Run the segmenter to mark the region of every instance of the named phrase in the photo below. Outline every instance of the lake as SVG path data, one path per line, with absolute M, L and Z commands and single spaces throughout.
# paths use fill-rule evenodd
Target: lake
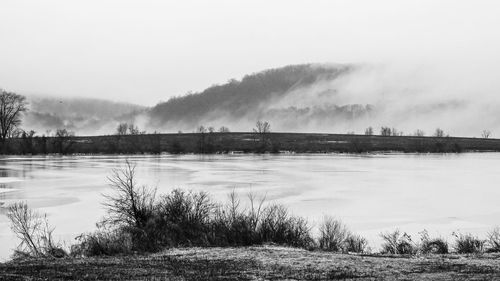
M 0 159 L 0 205 L 4 206 L 17 201 L 26 201 L 30 206 L 48 214 L 49 222 L 56 227 L 55 234 L 69 246 L 77 234 L 94 230 L 96 224 L 105 213 L 102 194 L 110 191 L 107 179 L 113 169 L 124 164 L 125 158 L 137 164 L 138 183 L 158 188 L 160 194 L 175 188 L 208 191 L 214 200 L 226 201 L 228 193 L 234 190 L 244 199 L 250 191 L 259 196 L 266 196 L 267 200 L 286 204 L 294 214 L 308 217 L 312 226 L 317 225 L 324 215 L 332 215 L 341 219 L 354 231 L 366 237 L 374 250 L 378 250 L 380 242 L 379 233 L 398 228 L 418 237 L 418 232 L 427 229 L 432 236 L 437 235 L 447 238 L 451 242 L 452 231 L 472 232 L 483 237 L 495 226 L 500 224 L 500 153 L 465 153 L 461 154 L 379 154 L 359 155 L 337 154 L 267 155 L 179 155 L 143 156 L 61 156 L 5 157 Z M 9 229 L 5 208 L 0 208 L 0 260 L 7 259 L 18 242 Z

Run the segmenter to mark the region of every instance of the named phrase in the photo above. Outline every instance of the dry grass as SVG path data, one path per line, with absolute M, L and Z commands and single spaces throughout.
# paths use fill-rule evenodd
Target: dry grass
M 489 254 L 481 256 L 439 255 L 424 257 L 409 257 L 340 254 L 318 251 L 310 251 L 293 248 L 265 246 L 261 247 L 227 248 L 185 248 L 169 250 L 161 253 L 145 256 L 106 257 L 77 259 L 39 260 L 14 261 L 0 265 L 0 280 L 152 280 L 354 280 L 494 280 L 500 278 L 500 254 Z

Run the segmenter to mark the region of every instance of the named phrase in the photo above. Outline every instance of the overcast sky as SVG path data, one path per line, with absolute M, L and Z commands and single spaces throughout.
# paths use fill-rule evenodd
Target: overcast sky
M 46 1 L 1 0 L 0 8 L 0 87 L 22 93 L 34 93 L 64 96 L 89 96 L 152 105 L 171 96 L 202 90 L 208 86 L 264 69 L 307 62 L 374 63 L 396 62 L 406 64 L 437 62 L 455 67 L 471 65 L 498 65 L 500 61 L 500 1 L 401 1 L 357 1 L 353 0 L 339 1 L 255 1 L 213 1 L 141 1 L 124 0 Z

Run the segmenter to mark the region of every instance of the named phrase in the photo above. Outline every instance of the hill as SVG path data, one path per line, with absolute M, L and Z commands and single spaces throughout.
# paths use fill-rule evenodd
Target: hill
M 219 127 L 227 126 L 234 130 L 245 131 L 253 127 L 256 120 L 261 119 L 269 120 L 278 130 L 296 131 L 313 130 L 319 127 L 328 127 L 328 123 L 333 121 L 355 119 L 368 114 L 374 109 L 370 105 L 350 104 L 343 104 L 337 97 L 337 90 L 329 84 L 342 76 L 349 74 L 354 67 L 349 65 L 309 64 L 285 66 L 281 68 L 271 69 L 245 76 L 240 80 L 233 79 L 222 85 L 215 85 L 201 92 L 173 98 L 165 102 L 157 104 L 148 113 L 152 126 L 169 131 L 185 130 L 191 131 L 200 125 Z

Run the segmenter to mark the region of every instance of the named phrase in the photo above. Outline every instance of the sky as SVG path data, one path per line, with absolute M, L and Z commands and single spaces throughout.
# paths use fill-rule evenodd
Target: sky
M 500 62 L 500 1 L 423 0 L 365 1 L 351 0 L 341 1 L 253 0 L 249 1 L 221 0 L 202 1 L 102 0 L 71 1 L 67 0 L 1 0 L 0 8 L 0 88 L 26 94 L 39 94 L 69 97 L 92 97 L 149 105 L 192 91 L 200 91 L 209 86 L 265 69 L 300 63 L 381 63 L 437 69 L 443 72 L 467 69 L 470 74 L 478 76 L 498 73 Z

